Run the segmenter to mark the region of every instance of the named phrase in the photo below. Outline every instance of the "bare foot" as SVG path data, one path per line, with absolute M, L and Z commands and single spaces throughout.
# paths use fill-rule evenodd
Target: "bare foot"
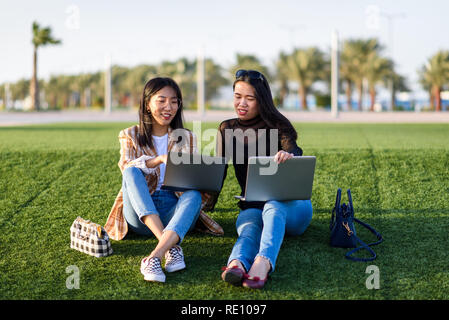
M 268 259 L 264 258 L 265 257 L 258 256 L 255 260 L 251 268 L 248 273 L 248 274 L 251 278 L 255 277 L 259 277 L 262 280 L 266 278 L 268 273 L 271 269 L 271 265 Z

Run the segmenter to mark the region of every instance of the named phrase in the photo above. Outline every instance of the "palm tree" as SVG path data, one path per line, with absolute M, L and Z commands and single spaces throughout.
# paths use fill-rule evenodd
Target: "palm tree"
M 218 95 L 220 87 L 222 87 L 229 84 L 229 79 L 223 76 L 223 68 L 215 62 L 210 57 L 205 60 L 205 98 L 206 102 L 208 102 Z
M 382 48 L 377 39 L 369 39 L 365 40 L 361 39 L 355 39 L 353 40 L 347 40 L 344 46 L 345 46 L 346 50 L 350 52 L 350 60 L 352 65 L 351 70 L 353 73 L 351 77 L 357 89 L 359 98 L 358 105 L 359 110 L 362 111 L 363 91 L 363 81 L 366 76 L 367 61 L 370 55 L 374 53 L 379 53 L 382 49 Z
M 395 102 L 396 92 L 399 91 L 410 91 L 410 88 L 405 77 L 393 71 L 392 75 L 391 75 L 393 83 L 392 90 L 393 90 L 392 95 L 392 103 L 393 109 L 395 106 Z
M 276 77 L 279 82 L 279 106 L 284 107 L 285 96 L 286 98 L 287 94 L 288 96 L 289 90 L 288 84 L 289 76 L 288 55 L 282 51 L 281 51 L 277 60 L 276 65 L 277 68 Z
M 236 64 L 232 66 L 229 70 L 232 80 L 233 82 L 234 80 L 234 76 L 237 70 L 242 69 L 251 70 L 255 70 L 260 72 L 263 73 L 268 80 L 269 81 L 271 77 L 267 67 L 263 65 L 263 63 L 254 55 L 241 54 L 237 53 L 236 56 Z
M 146 82 L 155 76 L 157 73 L 156 67 L 151 65 L 142 64 L 135 67 L 129 70 L 128 74 L 125 80 L 125 86 L 129 94 L 129 106 L 132 107 L 138 106 L 139 104 L 142 93 L 142 89 Z
M 381 82 L 386 83 L 389 77 L 390 79 L 393 73 L 393 63 L 390 59 L 384 58 L 380 56 L 374 50 L 369 56 L 366 62 L 365 70 L 366 74 L 366 78 L 368 81 L 369 90 L 370 98 L 370 111 L 374 111 L 375 100 L 376 96 L 376 85 Z
M 340 80 L 345 84 L 345 91 L 347 102 L 347 109 L 352 111 L 352 92 L 356 78 L 357 71 L 358 66 L 354 63 L 356 60 L 356 53 L 353 46 L 351 41 L 345 41 L 343 44 L 341 53 L 340 58 L 341 59 L 339 71 Z
M 32 108 L 39 111 L 39 87 L 37 79 L 37 51 L 39 47 L 44 46 L 50 44 L 60 44 L 62 41 L 52 38 L 51 31 L 50 27 L 41 28 L 37 22 L 33 22 L 32 28 L 33 38 L 32 36 L 33 50 L 33 74 L 30 86 L 30 93 L 32 104 Z
M 302 102 L 302 108 L 307 110 L 307 96 L 313 84 L 314 83 L 319 80 L 324 80 L 326 76 L 326 70 L 328 63 L 322 51 L 315 47 L 311 47 L 306 49 L 295 49 L 289 57 L 288 62 L 291 78 L 297 81 L 299 85 L 298 92 L 300 101 Z
M 441 111 L 441 92 L 443 87 L 449 83 L 449 51 L 441 50 L 436 53 L 435 55 L 428 59 L 427 63 L 423 66 L 420 72 L 421 81 L 419 82 L 428 84 L 431 88 L 432 94 L 434 99 L 431 98 L 431 104 L 433 109 L 435 99 L 436 105 L 435 111 Z

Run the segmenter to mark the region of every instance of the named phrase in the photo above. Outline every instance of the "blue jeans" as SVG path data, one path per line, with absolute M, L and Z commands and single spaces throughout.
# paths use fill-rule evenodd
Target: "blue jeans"
M 173 191 L 165 190 L 156 190 L 151 196 L 143 173 L 139 168 L 129 167 L 123 171 L 122 189 L 123 193 L 123 213 L 130 229 L 138 234 L 149 236 L 154 235 L 151 231 L 143 222 L 143 217 L 149 215 L 154 214 L 158 214 L 164 226 L 164 231 L 169 230 L 176 232 L 180 239 L 178 244 L 180 244 L 189 230 L 193 228 L 200 213 L 201 203 L 201 195 L 199 191 L 193 190 L 186 191 L 178 198 Z
M 312 205 L 310 200 L 294 200 L 290 201 L 269 201 L 265 203 L 263 210 L 255 208 L 249 208 L 240 212 L 236 222 L 238 237 L 228 260 L 228 264 L 235 259 L 239 260 L 248 272 L 256 257 L 261 256 L 268 259 L 271 265 L 270 273 L 274 271 L 277 257 L 285 234 L 296 236 L 301 235 L 309 225 L 312 218 Z

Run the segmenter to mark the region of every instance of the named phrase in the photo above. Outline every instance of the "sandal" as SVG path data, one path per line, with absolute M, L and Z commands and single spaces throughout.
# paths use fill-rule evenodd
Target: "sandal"
M 230 268 L 226 267 L 222 267 L 222 269 L 223 273 L 222 273 L 221 277 L 224 281 L 236 286 L 240 286 L 241 285 L 243 280 L 247 275 L 245 271 L 237 266 L 234 266 Z
M 258 277 L 252 277 L 246 276 L 242 283 L 243 287 L 255 289 L 259 289 L 263 288 L 265 284 L 268 279 L 268 275 L 264 278 L 266 279 L 261 279 Z

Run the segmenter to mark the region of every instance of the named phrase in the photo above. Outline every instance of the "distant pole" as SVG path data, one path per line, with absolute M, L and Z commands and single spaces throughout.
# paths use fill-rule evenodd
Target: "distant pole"
M 335 29 L 332 33 L 332 39 L 331 48 L 332 52 L 331 57 L 331 113 L 333 118 L 338 118 L 338 104 L 339 82 L 339 42 L 338 33 Z
M 385 12 L 381 12 L 382 16 L 386 17 L 387 21 L 387 25 L 390 49 L 390 56 L 394 64 L 394 19 L 399 18 L 405 18 L 405 13 L 391 14 Z M 391 77 L 388 81 L 388 89 L 390 93 L 390 103 L 388 104 L 389 110 L 390 111 L 394 110 L 393 109 L 395 104 L 394 87 L 393 77 Z
M 394 16 L 392 15 L 385 14 L 388 20 L 388 28 L 390 47 L 390 55 L 393 62 L 394 64 L 394 39 L 393 22 Z M 389 108 L 389 111 L 393 111 L 395 103 L 394 90 L 394 86 L 393 77 L 392 75 L 388 81 L 388 89 L 390 93 L 390 103 L 388 104 Z
M 199 115 L 204 115 L 205 109 L 205 89 L 204 68 L 204 58 L 203 51 L 204 50 L 200 49 L 197 60 L 197 104 L 198 108 L 197 110 Z
M 4 100 L 5 109 L 8 110 L 11 108 L 10 101 L 11 101 L 10 84 L 8 83 L 6 83 L 4 88 L 5 92 L 4 96 L 5 102 Z
M 111 74 L 111 56 L 108 54 L 105 59 L 105 96 L 104 100 L 105 106 L 105 113 L 109 114 L 111 113 L 112 97 L 112 90 L 111 81 L 112 83 Z

